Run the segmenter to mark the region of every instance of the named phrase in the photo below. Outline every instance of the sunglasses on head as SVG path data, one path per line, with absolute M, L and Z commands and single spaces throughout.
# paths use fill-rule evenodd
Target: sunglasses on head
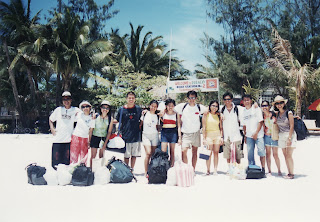
M 280 101 L 282 102 L 276 102 L 275 105 L 284 104 L 284 101 Z
M 86 108 L 91 108 L 91 106 L 89 105 L 85 105 L 80 107 L 83 109 Z

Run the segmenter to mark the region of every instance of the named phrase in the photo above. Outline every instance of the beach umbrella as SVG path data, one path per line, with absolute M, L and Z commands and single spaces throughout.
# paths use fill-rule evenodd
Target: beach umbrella
M 312 103 L 308 108 L 310 110 L 316 111 L 320 111 L 320 99 L 318 99 Z

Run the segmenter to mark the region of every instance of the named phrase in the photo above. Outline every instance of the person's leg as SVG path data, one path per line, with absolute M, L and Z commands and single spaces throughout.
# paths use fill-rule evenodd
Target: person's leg
M 59 152 L 60 150 L 59 145 L 61 144 L 57 143 L 53 143 L 52 148 L 52 166 L 55 170 L 56 168 L 56 164 L 57 166 L 60 162 L 59 163 L 60 157 L 60 152 Z
M 257 147 L 258 155 L 260 157 L 260 161 L 262 169 L 265 171 L 266 154 L 265 145 L 264 143 L 264 139 L 262 138 L 257 138 L 257 141 L 256 139 L 255 143 Z
M 214 156 L 213 160 L 214 166 L 214 174 L 217 174 L 218 161 L 218 157 L 220 146 L 219 144 L 214 144 L 213 147 L 213 152 Z
M 147 176 L 148 167 L 150 160 L 151 154 L 152 156 L 151 151 L 151 146 L 144 145 L 145 151 L 145 158 L 144 162 L 145 172 L 145 176 Z M 132 159 L 131 162 L 132 164 Z
M 266 150 L 266 160 L 268 169 L 268 173 L 271 174 L 271 147 L 269 146 L 265 146 Z
M 187 155 L 188 147 L 182 147 L 181 151 L 182 153 L 182 162 L 187 164 L 188 163 L 188 159 Z
M 135 142 L 131 144 L 132 149 L 131 152 L 131 167 L 133 170 L 136 162 L 136 157 L 140 157 L 141 155 L 141 146 L 140 142 Z
M 81 146 L 80 155 L 81 163 L 85 163 L 85 165 L 87 165 L 88 151 L 88 138 L 81 138 Z
M 209 145 L 210 155 L 208 160 L 206 160 L 207 170 L 207 175 L 211 174 L 210 173 L 210 169 L 212 153 L 214 153 L 212 151 L 213 149 L 213 145 Z
M 228 169 L 227 174 L 229 173 L 230 169 L 230 159 L 231 147 L 231 143 L 229 138 L 228 140 L 224 141 L 223 150 L 223 156 L 227 161 Z
M 283 174 L 281 173 L 280 160 L 278 154 L 278 147 L 272 147 L 273 156 L 275 160 L 276 165 L 278 170 L 278 175 L 280 176 Z
M 62 151 L 63 155 L 59 155 L 63 158 L 62 163 L 66 165 L 69 165 L 70 163 L 70 143 L 64 143 L 64 145 Z
M 192 165 L 195 171 L 198 156 L 198 152 L 196 151 L 198 151 L 198 147 L 192 146 Z
M 129 167 L 129 162 L 131 155 L 131 150 L 132 148 L 131 143 L 125 143 L 125 150 L 124 157 L 124 161 Z
M 286 150 L 286 162 L 288 170 L 289 178 L 291 175 L 293 179 L 294 173 L 294 167 L 293 156 L 292 158 L 293 154 L 294 148 L 289 147 L 285 148 Z
M 163 152 L 167 152 L 168 142 L 162 142 L 161 145 L 161 149 Z
M 124 157 L 124 161 L 129 167 L 129 162 L 130 158 L 128 158 Z
M 175 145 L 177 144 L 173 143 L 170 143 L 169 147 L 170 145 L 170 166 L 173 167 L 174 166 L 175 158 Z
M 98 148 L 95 148 L 91 147 L 91 151 L 90 164 L 91 169 L 92 167 L 92 160 L 96 157 Z
M 133 156 L 131 158 L 131 167 L 133 170 L 136 162 L 136 158 L 137 157 Z
M 82 138 L 72 135 L 71 139 L 70 150 L 70 163 L 77 163 L 78 161 L 79 156 L 80 154 L 81 147 L 81 143 L 80 139 Z
M 247 137 L 246 139 L 248 154 L 248 164 L 251 165 L 255 165 L 254 152 L 255 144 L 255 140 L 251 139 L 253 138 Z

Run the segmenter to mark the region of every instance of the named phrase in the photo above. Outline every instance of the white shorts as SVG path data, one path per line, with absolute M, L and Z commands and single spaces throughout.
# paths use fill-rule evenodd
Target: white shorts
M 126 150 L 124 154 L 124 158 L 137 157 L 141 157 L 141 149 L 140 142 L 135 142 L 133 143 L 126 143 Z
M 278 148 L 287 148 L 287 140 L 289 136 L 289 132 L 279 132 Z M 297 138 L 296 132 L 293 132 L 292 136 L 291 141 L 292 142 L 290 147 L 296 148 Z
M 143 145 L 148 146 L 158 146 L 159 142 L 159 134 L 157 133 L 151 134 L 147 134 L 143 133 L 142 136 L 142 141 Z

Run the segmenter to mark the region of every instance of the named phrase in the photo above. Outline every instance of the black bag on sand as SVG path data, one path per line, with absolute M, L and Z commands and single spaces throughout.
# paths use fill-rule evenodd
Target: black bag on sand
M 249 165 L 246 171 L 247 175 L 246 179 L 258 179 L 265 178 L 265 174 L 264 170 L 262 170 L 259 166 L 255 165 Z
M 31 163 L 33 164 L 29 164 L 25 169 L 27 170 L 28 182 L 29 184 L 38 185 L 47 185 L 47 183 L 43 176 L 46 172 L 46 168 L 45 167 L 37 166 L 36 163 Z
M 156 150 L 154 154 L 151 158 L 150 165 L 149 163 L 148 169 L 148 173 L 147 171 L 148 176 L 149 184 L 162 184 L 166 183 L 167 177 L 167 172 L 170 166 L 169 163 L 168 159 L 168 155 L 166 152 L 162 152 L 161 150 L 156 149 Z
M 72 175 L 72 179 L 71 181 L 72 185 L 77 186 L 89 186 L 93 184 L 94 178 L 94 174 L 91 170 L 91 168 L 85 166 L 83 163 L 79 165 L 81 166 L 76 167 Z
M 128 183 L 132 181 L 132 179 L 135 179 L 136 183 L 137 181 L 132 172 L 132 168 L 127 165 L 126 163 L 121 160 L 117 159 L 113 156 L 109 161 L 107 165 L 107 167 L 110 171 L 110 182 L 115 183 Z

